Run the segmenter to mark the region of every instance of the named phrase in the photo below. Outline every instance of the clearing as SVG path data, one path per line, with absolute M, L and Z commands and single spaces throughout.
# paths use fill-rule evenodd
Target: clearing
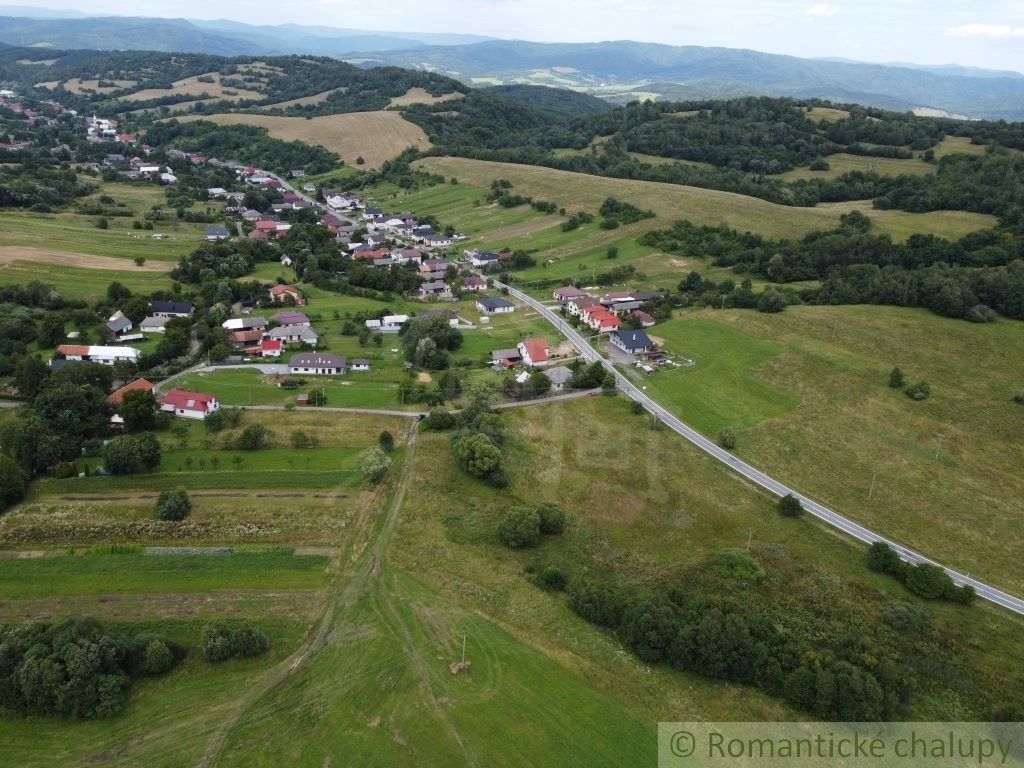
M 824 158 L 829 164 L 829 170 L 813 171 L 806 167 L 802 167 L 780 174 L 779 178 L 788 181 L 815 179 L 833 179 L 850 172 L 857 171 L 866 173 L 871 172 L 884 176 L 913 175 L 927 175 L 935 172 L 936 167 L 917 158 L 906 159 L 862 156 L 843 153 L 837 153 Z
M 222 87 L 221 76 L 218 72 L 212 72 L 175 81 L 170 89 L 158 88 L 144 89 L 127 95 L 121 98 L 128 102 L 144 101 L 172 96 L 200 96 L 204 94 L 224 100 L 234 101 L 265 98 L 264 94 L 259 91 L 227 87 Z M 203 82 L 199 78 L 210 78 L 213 82 Z
M 389 106 L 392 108 L 406 106 L 414 104 L 436 104 L 462 98 L 464 94 L 457 92 L 452 92 L 438 96 L 434 96 L 421 87 L 411 87 L 404 95 L 391 98 Z
M 0 269 L 19 261 L 26 261 L 32 263 L 46 263 L 79 268 L 122 271 L 131 269 L 123 258 L 108 257 L 89 254 L 76 253 L 25 246 L 5 246 L 0 246 Z M 140 266 L 133 265 L 137 271 L 167 273 L 170 266 L 167 262 L 148 261 Z

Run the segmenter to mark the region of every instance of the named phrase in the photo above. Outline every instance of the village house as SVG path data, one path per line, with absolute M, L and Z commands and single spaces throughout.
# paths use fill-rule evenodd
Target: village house
M 152 392 L 154 388 L 154 384 L 143 378 L 139 378 L 121 387 L 113 392 L 106 398 L 106 402 L 115 408 L 121 404 L 124 395 L 128 392 L 137 390 Z
M 522 360 L 521 351 L 517 348 L 492 350 L 491 355 L 492 365 L 501 365 L 505 367 L 511 367 Z
M 510 313 L 515 310 L 515 306 L 512 302 L 502 298 L 496 297 L 481 297 L 476 299 L 475 305 L 478 310 L 486 314 L 499 314 Z
M 573 300 L 591 296 L 586 292 L 571 285 L 556 289 L 553 293 L 553 298 L 564 306 Z
M 185 317 L 191 317 L 194 310 L 192 303 L 180 301 L 155 300 L 150 302 L 150 306 L 153 316 L 166 318 Z
M 645 331 L 637 329 L 629 329 L 617 331 L 611 334 L 609 340 L 612 345 L 628 353 L 635 355 L 642 355 L 650 353 L 657 349 Z
M 539 338 L 532 338 L 518 343 L 517 348 L 520 354 L 523 364 L 529 367 L 537 366 L 547 362 L 549 358 L 550 348 L 546 340 Z
M 448 284 L 441 280 L 424 281 L 420 287 L 418 294 L 419 298 L 429 298 L 434 297 L 441 299 L 453 298 L 453 295 Z
M 164 333 L 166 330 L 166 324 L 170 318 L 162 316 L 154 316 L 145 317 L 140 323 L 139 328 L 142 333 Z
M 123 315 L 119 309 L 108 321 L 105 325 L 105 329 L 109 336 L 115 339 L 121 339 L 129 334 L 134 325 L 130 319 Z
M 59 345 L 56 350 L 55 358 L 51 363 L 58 361 L 85 362 L 112 366 L 119 361 L 137 362 L 142 353 L 137 348 L 93 345 Z
M 371 365 L 369 360 L 365 359 L 357 359 L 352 359 L 350 371 L 359 372 L 366 372 L 371 370 Z
M 573 375 L 573 371 L 569 368 L 565 366 L 557 366 L 544 370 L 545 374 L 552 384 L 552 390 L 556 392 L 561 392 L 567 386 Z
M 305 304 L 305 300 L 298 289 L 292 286 L 282 284 L 278 284 L 269 289 L 269 297 L 271 302 L 276 303 L 286 302 L 290 299 L 297 305 L 301 306 Z
M 636 310 L 631 313 L 631 318 L 640 324 L 642 328 L 646 328 L 654 326 L 656 322 L 654 317 L 647 313 L 639 310 Z
M 204 231 L 204 237 L 206 241 L 213 242 L 228 239 L 230 235 L 226 227 L 212 225 L 206 227 Z
M 470 264 L 475 267 L 484 268 L 497 264 L 499 260 L 498 254 L 488 251 L 469 250 L 465 252 Z
M 582 312 L 581 317 L 588 326 L 599 333 L 606 333 L 618 330 L 621 325 L 621 321 L 613 314 L 603 307 L 599 306 L 592 306 Z
M 409 318 L 407 315 L 391 315 L 376 319 L 372 319 L 365 321 L 365 326 L 373 331 L 383 333 L 398 333 Z
M 310 318 L 303 313 L 298 311 L 282 311 L 272 316 L 272 320 L 276 322 L 281 326 L 286 327 L 309 327 L 311 323 Z
M 343 375 L 347 369 L 347 357 L 321 353 L 304 353 L 294 355 L 289 362 L 289 373 L 294 374 L 333 375 Z
M 584 296 L 569 300 L 566 306 L 567 312 L 571 315 L 581 317 L 585 311 L 600 304 L 598 300 L 590 296 Z
M 240 318 L 232 318 L 227 320 L 222 323 L 222 327 L 228 330 L 234 331 L 243 330 L 255 330 L 262 331 L 266 330 L 268 323 L 266 318 L 259 316 L 251 316 Z
M 471 275 L 462 281 L 462 290 L 468 292 L 479 292 L 485 290 L 487 287 L 487 280 L 481 277 L 475 275 Z
M 422 261 L 422 253 L 417 249 L 399 249 L 395 251 L 392 251 L 392 255 L 399 264 L 414 264 L 419 265 Z
M 209 414 L 218 410 L 220 405 L 217 399 L 212 395 L 204 394 L 175 388 L 160 398 L 160 409 L 179 417 L 202 420 Z
M 262 357 L 280 357 L 283 347 L 283 343 L 279 340 L 266 338 L 261 340 L 260 345 L 260 353 Z
M 257 349 L 263 337 L 263 330 L 240 330 L 234 332 L 229 335 L 228 340 L 229 345 L 234 349 L 244 351 Z
M 442 248 L 451 246 L 455 241 L 453 236 L 432 233 L 419 238 L 424 245 L 429 248 Z
M 284 343 L 304 343 L 314 347 L 318 342 L 318 334 L 313 328 L 306 326 L 285 326 L 271 329 L 266 335 L 269 339 L 280 341 Z

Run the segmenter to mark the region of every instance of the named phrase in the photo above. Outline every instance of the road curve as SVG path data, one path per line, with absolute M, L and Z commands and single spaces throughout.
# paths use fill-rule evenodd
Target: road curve
M 864 527 L 790 488 L 745 462 L 695 430 L 659 404 L 619 372 L 603 355 L 598 352 L 563 318 L 539 301 L 512 287 L 494 280 L 494 286 L 508 291 L 509 295 L 534 309 L 575 345 L 587 362 L 599 362 L 615 376 L 618 389 L 640 404 L 656 418 L 700 449 L 756 485 L 780 497 L 791 494 L 800 500 L 805 510 L 822 521 L 864 543 L 884 542 L 893 548 L 905 561 L 916 564 L 926 563 L 941 566 L 957 585 L 970 584 L 979 597 L 1020 615 L 1024 615 L 1024 601 L 991 585 L 949 568 Z

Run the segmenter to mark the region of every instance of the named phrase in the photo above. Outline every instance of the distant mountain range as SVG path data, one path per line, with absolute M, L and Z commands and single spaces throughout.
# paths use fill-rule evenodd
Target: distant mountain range
M 581 90 L 617 103 L 646 98 L 692 99 L 752 95 L 776 95 L 860 103 L 895 110 L 924 110 L 930 113 L 1024 121 L 1024 74 L 952 65 L 871 64 L 844 59 L 806 59 L 739 49 L 665 45 L 627 41 L 569 44 L 500 40 L 471 35 L 372 31 L 301 25 L 258 26 L 239 22 L 109 16 L 82 17 L 74 11 L 33 11 L 22 6 L 0 7 L 0 44 L 68 49 L 138 50 L 260 56 L 292 53 L 340 57 L 363 66 L 391 65 L 440 72 L 473 85 L 536 84 Z
M 131 50 L 200 53 L 229 56 L 240 55 L 273 55 L 293 53 L 329 56 L 340 56 L 362 51 L 409 50 L 421 45 L 454 46 L 491 40 L 484 36 L 437 33 L 376 32 L 363 30 L 289 24 L 274 26 L 259 26 L 226 20 L 206 21 L 141 17 L 101 16 L 85 17 L 48 15 L 44 17 L 28 16 L 34 12 L 16 7 L 0 7 L 0 41 L 13 45 L 62 49 Z M 66 12 L 51 10 L 52 15 Z

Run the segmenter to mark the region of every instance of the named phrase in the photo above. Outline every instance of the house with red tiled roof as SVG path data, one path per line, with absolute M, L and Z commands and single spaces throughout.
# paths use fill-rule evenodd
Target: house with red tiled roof
M 260 348 L 261 356 L 266 357 L 280 357 L 282 351 L 283 345 L 280 340 L 270 339 L 263 339 L 260 343 Z
M 516 346 L 519 352 L 523 362 L 526 366 L 531 367 L 547 362 L 549 358 L 550 348 L 546 340 L 539 338 L 534 338 L 522 341 Z
M 277 303 L 286 301 L 290 298 L 297 305 L 304 305 L 305 301 L 296 287 L 283 284 L 278 284 L 269 289 L 269 297 L 272 302 Z
M 121 404 L 125 393 L 138 390 L 153 392 L 154 384 L 143 378 L 140 378 L 133 381 L 116 390 L 107 397 L 106 402 L 113 406 L 117 406 Z
M 206 415 L 219 409 L 220 405 L 216 398 L 212 395 L 187 391 L 178 388 L 174 388 L 160 399 L 161 410 L 183 418 L 204 419 Z

